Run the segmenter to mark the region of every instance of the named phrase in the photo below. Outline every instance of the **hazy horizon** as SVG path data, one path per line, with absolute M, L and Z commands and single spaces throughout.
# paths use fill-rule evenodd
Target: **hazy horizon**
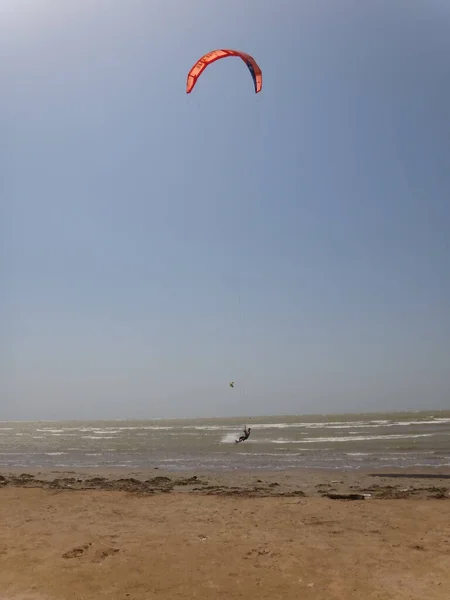
M 350 413 L 346 412 L 330 413 L 294 413 L 254 414 L 250 416 L 242 414 L 238 415 L 214 416 L 203 416 L 179 417 L 147 417 L 144 419 L 122 418 L 108 419 L 79 419 L 75 418 L 65 419 L 37 419 L 33 420 L 17 419 L 4 420 L 0 419 L 0 423 L 36 423 L 40 422 L 44 423 L 95 422 L 103 423 L 112 422 L 128 422 L 177 421 L 212 421 L 216 420 L 223 421 L 235 421 L 239 424 L 245 420 L 249 421 L 250 425 L 257 419 L 268 420 L 276 418 L 286 418 L 291 419 L 295 417 L 303 417 L 308 420 L 314 417 L 335 417 L 354 416 L 365 415 L 363 416 L 390 415 L 421 414 L 431 416 L 436 416 L 429 413 L 450 413 L 450 409 L 446 408 L 430 408 L 432 409 L 420 410 L 384 411 L 369 411 L 362 413 Z
M 0 420 L 108 420 L 243 415 L 338 414 L 450 409 L 450 5 L 441 0 L 364 3 L 290 0 L 228 1 L 216 6 L 207 1 L 82 0 L 72 5 L 54 0 L 10 1 L 0 7 L 0 159 L 2 166 L 0 212 Z M 207 68 L 191 95 L 185 93 L 187 71 L 203 53 L 222 47 L 235 48 L 252 54 L 263 70 L 263 91 L 255 96 L 250 74 L 240 59 L 224 59 Z

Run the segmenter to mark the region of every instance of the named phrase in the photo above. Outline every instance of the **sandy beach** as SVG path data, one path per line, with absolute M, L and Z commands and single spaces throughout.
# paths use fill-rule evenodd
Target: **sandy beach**
M 98 599 L 201 598 L 320 599 L 449 600 L 450 580 L 450 470 L 441 470 L 376 473 L 294 471 L 287 473 L 182 473 L 109 471 L 41 472 L 3 472 L 0 477 L 0 600 Z

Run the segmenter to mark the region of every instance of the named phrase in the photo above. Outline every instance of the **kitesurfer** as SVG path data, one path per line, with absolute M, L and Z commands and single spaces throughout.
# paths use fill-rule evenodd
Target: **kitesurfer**
M 236 440 L 236 443 L 239 443 L 244 441 L 247 440 L 250 435 L 251 430 L 250 426 L 248 429 L 245 425 L 243 432 L 244 430 L 244 434 L 240 436 L 238 440 Z

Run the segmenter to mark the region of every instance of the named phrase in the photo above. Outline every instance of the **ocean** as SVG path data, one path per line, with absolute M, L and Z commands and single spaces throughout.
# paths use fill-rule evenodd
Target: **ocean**
M 172 471 L 254 469 L 280 470 L 296 468 L 333 469 L 379 469 L 405 467 L 450 467 L 450 411 L 401 412 L 400 413 L 253 417 L 245 423 L 239 418 L 127 421 L 0 422 L 0 468 L 34 468 L 51 469 L 127 467 L 133 469 L 159 468 Z M 234 443 L 245 424 L 253 428 L 249 440 L 240 444 Z

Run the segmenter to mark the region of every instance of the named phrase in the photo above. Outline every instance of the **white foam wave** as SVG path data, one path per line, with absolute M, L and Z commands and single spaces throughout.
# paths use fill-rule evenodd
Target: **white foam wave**
M 175 428 L 171 426 L 128 426 L 126 427 L 117 427 L 116 429 L 120 431 L 125 430 L 169 430 Z
M 109 435 L 118 433 L 118 431 L 112 428 L 100 428 L 88 427 L 90 428 L 85 428 L 78 430 L 82 433 L 92 433 L 96 435 Z
M 117 439 L 113 436 L 100 436 L 102 437 L 94 436 L 82 436 L 82 439 L 100 440 L 113 439 Z
M 325 429 L 344 429 L 367 428 L 393 427 L 404 426 L 427 425 L 436 425 L 446 423 L 450 423 L 450 418 L 433 418 L 433 419 L 410 421 L 393 421 L 385 420 L 355 421 L 312 422 L 278 423 L 250 423 L 253 428 L 258 429 Z M 219 431 L 228 430 L 233 427 L 225 425 L 186 425 L 181 429 L 189 429 L 209 431 Z
M 121 427 L 115 426 L 113 427 L 70 427 L 64 428 L 64 431 L 74 431 L 83 433 L 90 432 L 96 432 L 119 433 L 122 431 L 147 430 L 166 430 L 173 429 L 173 427 L 167 426 L 127 426 Z
M 374 436 L 354 436 L 348 437 L 344 436 L 340 437 L 322 437 L 299 440 L 287 440 L 289 439 L 272 440 L 272 443 L 283 444 L 291 443 L 297 444 L 335 442 L 363 441 L 378 440 L 401 439 L 411 439 L 423 437 L 433 437 L 435 434 L 418 434 L 406 435 L 398 434 Z
M 348 456 L 370 456 L 370 453 L 360 452 L 350 452 L 345 454 Z
M 437 425 L 441 424 L 450 423 L 450 418 L 434 418 L 429 420 L 403 421 L 393 422 L 388 425 L 391 426 L 404 426 L 425 425 Z
M 36 430 L 37 432 L 50 433 L 64 433 L 64 429 L 60 429 L 42 428 L 37 428 Z
M 236 439 L 236 435 L 233 433 L 228 433 L 222 437 L 221 442 L 222 443 L 232 444 L 235 443 Z

